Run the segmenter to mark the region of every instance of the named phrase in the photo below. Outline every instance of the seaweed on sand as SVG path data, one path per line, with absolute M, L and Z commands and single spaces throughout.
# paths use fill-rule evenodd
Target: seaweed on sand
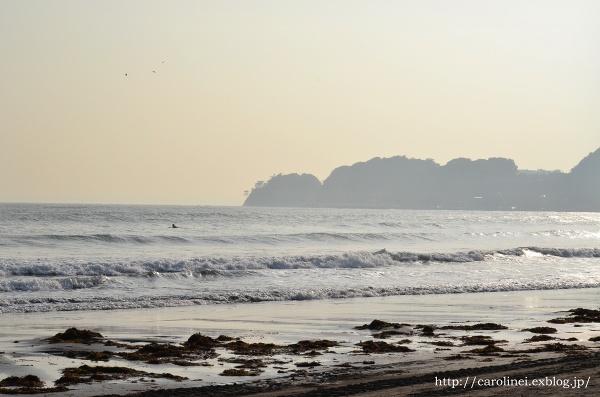
M 378 353 L 401 352 L 413 352 L 414 350 L 407 347 L 406 346 L 389 344 L 389 343 L 381 341 L 363 341 L 365 342 L 360 342 L 356 345 L 362 347 L 363 352 L 368 353 Z
M 499 352 L 503 352 L 505 350 L 493 344 L 489 344 L 482 348 L 478 348 L 465 351 L 468 353 L 475 353 L 475 354 L 488 356 L 489 355 L 499 355 Z
M 4 379 L 0 381 L 0 387 L 20 387 L 39 388 L 44 386 L 44 382 L 37 376 L 33 375 L 28 375 L 21 377 L 15 376 L 11 376 Z
M 339 346 L 339 342 L 323 339 L 325 340 L 303 340 L 298 342 L 294 344 L 288 345 L 287 348 L 291 353 L 295 354 L 299 354 L 307 352 L 314 352 L 320 350 L 326 350 L 332 347 Z
M 142 361 L 152 364 L 158 364 L 171 363 L 183 366 L 189 366 L 198 365 L 188 360 L 214 358 L 218 356 L 214 349 L 204 350 L 206 349 L 195 350 L 185 346 L 181 346 L 170 344 L 160 344 L 154 342 L 141 347 L 134 352 L 126 352 L 118 353 L 119 356 L 127 360 Z
M 540 351 L 544 351 L 565 352 L 569 352 L 584 351 L 589 349 L 586 346 L 574 344 L 565 344 L 558 342 L 557 343 L 547 344 L 542 346 Z
M 249 343 L 238 340 L 225 344 L 226 349 L 233 350 L 234 353 L 242 355 L 253 355 L 257 356 L 266 355 L 272 355 L 276 353 L 281 350 L 284 346 L 277 345 L 270 343 Z
M 567 315 L 570 317 L 565 317 L 548 320 L 549 323 L 561 324 L 570 323 L 595 323 L 600 322 L 600 310 L 578 308 L 576 309 L 572 309 L 567 312 L 571 313 Z
M 545 334 L 540 334 L 542 335 L 535 335 L 532 337 L 524 340 L 524 343 L 529 343 L 536 342 L 547 341 L 557 339 L 553 337 Z
M 377 330 L 381 330 L 385 328 L 402 328 L 411 325 L 407 324 L 395 323 L 387 322 L 375 319 L 371 323 L 367 324 L 363 324 L 362 326 L 356 326 L 355 329 L 363 330 L 364 329 Z
M 316 361 L 311 361 L 313 362 L 298 362 L 294 364 L 298 367 L 313 367 L 322 365 L 320 363 Z
M 97 352 L 99 351 L 88 351 L 70 350 L 66 352 L 65 356 L 69 358 L 76 358 L 88 360 L 97 362 L 98 361 L 108 361 L 115 355 L 109 351 Z
M 26 375 L 21 377 L 13 376 L 8 377 L 0 381 L 0 394 L 33 394 L 50 393 L 67 391 L 68 390 L 65 386 L 48 388 L 44 387 L 44 383 L 37 375 Z
M 187 378 L 166 373 L 162 374 L 158 373 L 152 373 L 141 371 L 126 367 L 118 366 L 93 366 L 83 365 L 76 368 L 66 368 L 62 370 L 63 376 L 54 382 L 57 385 L 72 385 L 82 383 L 90 383 L 111 380 L 122 380 L 134 377 L 164 378 L 179 381 L 185 380 Z
M 71 343 L 90 344 L 96 342 L 100 338 L 104 338 L 100 333 L 88 330 L 79 330 L 76 328 L 72 327 L 61 333 L 58 333 L 52 337 L 46 339 L 47 342 L 52 343 Z
M 473 336 L 465 336 L 461 338 L 463 342 L 463 345 L 485 345 L 483 346 L 493 345 L 496 343 L 507 343 L 507 341 L 505 340 L 495 340 L 493 339 L 489 336 L 480 335 L 477 335 Z
M 395 335 L 407 335 L 410 333 L 406 332 L 399 331 L 393 330 L 389 330 L 385 331 L 382 331 L 371 335 L 375 338 L 380 339 L 387 339 Z
M 267 367 L 267 363 L 262 359 L 258 358 L 246 359 L 237 357 L 237 358 L 218 359 L 220 361 L 237 364 L 236 368 L 255 369 Z
M 229 337 L 222 335 L 215 339 L 200 333 L 197 333 L 190 336 L 187 341 L 182 344 L 189 349 L 202 350 L 213 350 L 214 348 L 222 345 L 224 341 L 228 341 L 234 339 Z
M 477 330 L 503 330 L 509 328 L 500 324 L 490 323 L 479 323 L 472 325 L 453 325 L 443 326 L 439 329 L 450 330 L 462 330 L 466 331 Z
M 414 328 L 416 329 L 420 329 L 421 331 L 421 335 L 424 336 L 431 337 L 435 336 L 434 333 L 434 329 L 435 331 L 436 327 L 431 325 L 418 325 Z
M 541 334 L 552 334 L 557 332 L 557 329 L 552 327 L 535 327 L 533 328 L 529 328 L 521 330 L 523 331 L 527 331 L 532 333 Z
M 263 371 L 257 370 L 251 370 L 240 368 L 229 368 L 231 369 L 226 369 L 218 375 L 223 376 L 258 376 Z

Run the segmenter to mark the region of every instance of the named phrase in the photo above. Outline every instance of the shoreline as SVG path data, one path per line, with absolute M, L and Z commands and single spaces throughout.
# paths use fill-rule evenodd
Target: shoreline
M 405 296 L 327 301 L 271 302 L 252 304 L 95 312 L 63 312 L 2 315 L 6 323 L 0 334 L 0 381 L 8 376 L 38 375 L 49 386 L 60 377 L 64 368 L 83 366 L 124 366 L 148 373 L 166 373 L 189 378 L 179 382 L 167 379 L 151 379 L 146 375 L 125 379 L 72 385 L 70 391 L 46 393 L 50 396 L 104 396 L 108 395 L 159 396 L 215 396 L 257 394 L 263 397 L 281 395 L 342 395 L 352 393 L 372 397 L 385 395 L 398 388 L 416 395 L 442 395 L 460 392 L 453 387 L 435 386 L 435 376 L 456 379 L 470 376 L 510 374 L 523 377 L 529 374 L 562 374 L 564 379 L 574 379 L 575 373 L 592 373 L 588 387 L 598 387 L 599 343 L 588 340 L 600 335 L 600 324 L 548 324 L 548 320 L 569 315 L 564 311 L 581 307 L 596 310 L 600 289 L 583 289 L 442 295 Z M 124 358 L 127 347 L 108 347 L 95 341 L 91 345 L 71 343 L 48 344 L 44 340 L 71 327 L 101 332 L 102 340 L 131 345 L 135 349 L 153 343 L 181 347 L 192 334 L 199 333 L 214 339 L 223 334 L 247 344 L 272 344 L 283 347 L 264 354 L 251 354 L 236 350 L 226 342 L 214 346 L 217 356 L 201 360 L 207 366 L 180 366 L 164 362 L 158 365 Z M 265 365 L 256 376 L 231 377 L 219 374 L 251 359 L 261 359 Z M 314 351 L 291 352 L 289 346 L 303 340 L 330 340 L 339 344 Z M 523 342 L 536 334 L 522 329 L 544 326 L 556 328 L 549 341 Z M 358 343 L 371 341 L 394 346 L 405 346 L 413 351 L 368 351 Z M 83 357 L 81 351 L 108 352 L 114 355 L 105 361 L 92 361 Z M 469 329 L 479 323 L 493 323 L 507 327 L 503 329 Z M 554 343 L 562 345 L 558 350 L 524 351 Z M 540 388 L 526 387 L 527 394 L 556 391 L 554 387 Z M 364 328 L 374 320 L 393 323 L 379 329 Z M 469 392 L 481 394 L 499 392 L 498 388 L 483 387 Z M 490 345 L 502 349 L 497 351 L 469 352 Z M 314 362 L 320 365 L 300 367 L 301 362 Z M 514 388 L 503 388 L 501 392 L 514 393 Z M 375 336 L 381 332 L 390 332 L 384 337 Z M 465 356 L 460 359 L 446 360 L 453 356 Z M 584 346 L 572 350 L 563 346 Z
M 561 389 L 577 395 L 597 395 L 600 391 L 600 383 L 592 381 L 600 372 L 600 353 L 596 352 L 585 356 L 568 356 L 484 366 L 432 371 L 417 367 L 410 371 L 403 370 L 403 364 L 399 363 L 368 371 L 349 371 L 344 374 L 330 374 L 318 377 L 299 385 L 284 381 L 275 383 L 261 382 L 200 387 L 153 390 L 128 394 L 127 397 L 186 397 L 195 396 L 214 397 L 237 396 L 272 397 L 279 396 L 312 397 L 322 397 L 352 395 L 364 397 L 409 396 L 417 397 L 457 395 L 467 393 L 472 396 L 511 396 L 519 392 L 535 396 L 554 396 Z M 489 382 L 507 382 L 499 386 L 488 386 Z M 545 384 L 535 386 L 531 384 L 535 379 Z M 120 394 L 105 395 L 105 397 L 116 397 Z M 565 387 L 565 381 L 571 382 L 569 387 Z M 457 386 L 449 382 L 461 382 Z M 579 379 L 583 383 L 574 383 Z

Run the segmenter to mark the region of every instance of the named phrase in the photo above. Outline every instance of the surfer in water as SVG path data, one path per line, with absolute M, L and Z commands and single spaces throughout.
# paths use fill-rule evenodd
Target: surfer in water
M 178 226 L 177 226 L 173 223 L 171 228 L 178 228 Z

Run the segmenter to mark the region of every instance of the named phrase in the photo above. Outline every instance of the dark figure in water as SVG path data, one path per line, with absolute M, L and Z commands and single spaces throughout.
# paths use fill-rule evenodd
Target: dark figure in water
M 172 224 L 172 228 L 179 228 L 174 224 Z

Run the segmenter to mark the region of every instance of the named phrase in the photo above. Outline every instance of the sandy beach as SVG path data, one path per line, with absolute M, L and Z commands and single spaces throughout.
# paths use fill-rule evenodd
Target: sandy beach
M 14 386 L 3 387 L 2 392 L 37 392 L 57 396 L 88 396 L 121 395 L 157 396 L 306 395 L 362 395 L 366 396 L 471 394 L 478 395 L 554 395 L 567 392 L 576 395 L 593 395 L 598 386 L 600 357 L 594 337 L 600 336 L 600 326 L 593 322 L 571 322 L 576 314 L 567 311 L 578 308 L 595 309 L 600 293 L 598 289 L 565 290 L 385 297 L 381 298 L 202 306 L 138 310 L 5 314 L 0 339 L 0 380 L 35 375 L 44 383 L 42 387 L 29 390 Z M 64 382 L 65 369 L 128 368 L 135 372 L 114 376 L 99 373 L 83 375 L 76 383 Z M 102 335 L 81 341 L 47 339 L 65 333 L 70 327 Z M 191 336 L 201 334 L 211 346 L 192 345 Z M 168 346 L 172 351 L 140 356 L 152 348 Z M 563 323 L 547 322 L 560 318 L 569 320 Z M 63 386 L 58 392 L 48 388 Z

